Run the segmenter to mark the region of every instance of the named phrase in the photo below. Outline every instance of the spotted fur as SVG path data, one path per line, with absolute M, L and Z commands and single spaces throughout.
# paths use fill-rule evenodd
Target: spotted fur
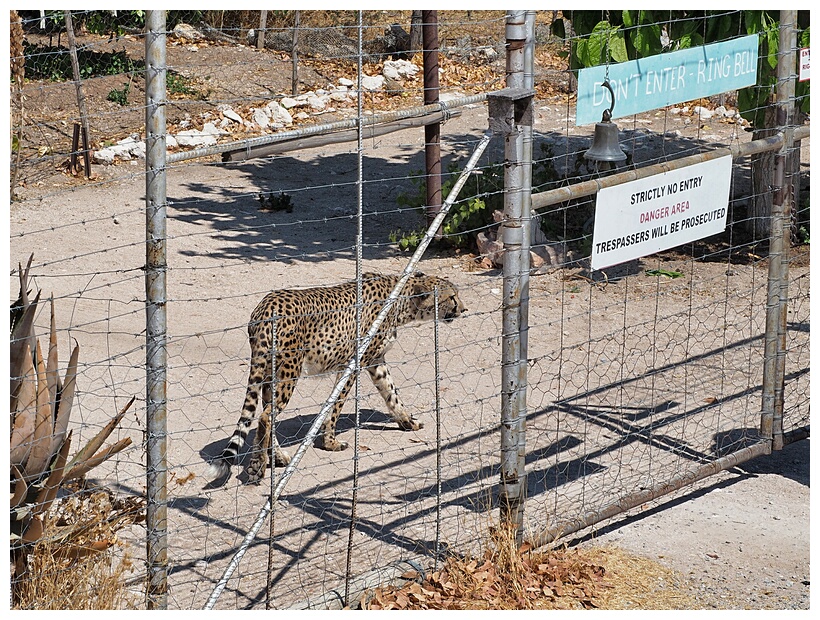
M 256 413 L 260 392 L 262 399 L 262 412 L 257 428 L 252 456 L 248 469 L 249 481 L 257 481 L 262 478 L 272 451 L 276 466 L 286 466 L 291 459 L 274 438 L 271 451 L 269 430 L 272 397 L 271 374 L 272 323 L 276 322 L 276 405 L 277 415 L 286 408 L 300 376 L 335 371 L 338 379 L 355 353 L 356 335 L 356 281 L 339 285 L 296 290 L 279 290 L 266 295 L 252 313 L 248 327 L 251 358 L 247 389 L 242 412 L 236 428 L 226 447 L 211 467 L 210 476 L 219 477 L 227 475 L 245 441 Z M 434 290 L 439 289 L 439 318 L 449 322 L 465 311 L 454 285 L 445 279 L 417 273 L 408 280 L 403 291 L 372 341 L 361 361 L 386 404 L 391 416 L 403 430 L 419 430 L 423 425 L 405 410 L 383 357 L 395 340 L 398 326 L 418 321 L 433 320 L 435 312 Z M 399 278 L 366 272 L 362 284 L 361 336 L 366 334 Z M 345 449 L 348 445 L 336 438 L 336 422 L 355 378 L 352 374 L 344 386 L 317 439 L 317 446 L 326 450 L 336 451 Z

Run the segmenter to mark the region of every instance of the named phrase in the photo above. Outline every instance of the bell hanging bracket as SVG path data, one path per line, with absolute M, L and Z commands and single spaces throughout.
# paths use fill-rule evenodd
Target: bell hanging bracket
M 611 121 L 615 103 L 615 97 L 614 92 L 608 80 L 604 80 L 601 86 L 609 90 L 611 98 L 611 103 L 609 108 L 604 110 L 602 114 L 602 121 L 596 124 L 592 147 L 584 153 L 584 158 L 600 162 L 620 162 L 626 160 L 626 155 L 620 148 L 618 141 L 618 129 L 616 124 Z

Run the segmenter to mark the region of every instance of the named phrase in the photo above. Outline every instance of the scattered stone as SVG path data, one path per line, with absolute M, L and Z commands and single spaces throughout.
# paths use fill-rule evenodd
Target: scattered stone
M 280 124 L 284 126 L 290 126 L 293 122 L 293 118 L 286 108 L 275 101 L 271 101 L 267 105 L 265 109 L 271 121 L 275 124 Z
M 373 76 L 363 75 L 361 81 L 363 90 L 374 91 L 380 90 L 383 88 L 385 81 L 384 75 Z
M 198 41 L 203 38 L 202 34 L 195 28 L 189 24 L 179 23 L 173 28 L 172 35 L 174 38 L 193 41 Z
M 498 59 L 499 55 L 495 48 L 488 46 L 481 46 L 474 51 L 472 55 L 475 60 L 480 64 L 490 64 L 494 62 Z
M 194 147 L 215 145 L 217 141 L 215 133 L 208 133 L 195 129 L 191 129 L 177 133 L 176 138 L 179 146 Z
M 114 163 L 116 157 L 115 153 L 112 149 L 108 148 L 104 148 L 97 151 L 94 151 L 92 155 L 92 159 L 95 163 L 107 165 Z
M 338 84 L 349 88 L 354 86 L 355 83 L 351 80 L 347 78 L 341 78 L 338 80 Z
M 327 100 L 326 98 L 314 95 L 308 99 L 308 104 L 312 111 L 324 111 L 327 106 Z
M 270 124 L 268 115 L 264 109 L 257 108 L 253 109 L 252 118 L 253 122 L 262 129 L 266 129 Z
M 419 67 L 407 60 L 389 60 L 384 62 L 382 73 L 385 78 L 389 80 L 395 80 L 399 81 L 411 78 L 419 72 Z
M 692 111 L 696 114 L 698 114 L 701 120 L 706 120 L 711 119 L 713 115 L 712 111 L 702 106 L 695 106 Z
M 244 121 L 239 114 L 234 111 L 231 107 L 226 104 L 220 104 L 217 109 L 221 112 L 224 117 L 232 121 L 241 125 L 244 125 Z

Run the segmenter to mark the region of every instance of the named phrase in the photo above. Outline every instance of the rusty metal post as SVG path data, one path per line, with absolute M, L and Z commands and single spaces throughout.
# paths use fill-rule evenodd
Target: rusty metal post
M 440 122 L 425 125 L 426 214 L 428 227 L 440 210 L 442 205 L 440 138 Z M 438 34 L 437 11 L 422 11 L 423 67 L 424 91 L 424 105 L 435 104 L 439 102 L 439 77 Z M 436 233 L 436 239 L 440 239 L 442 234 L 441 227 Z
M 501 521 L 511 524 L 515 530 L 518 544 L 523 540 L 523 514 L 526 485 L 525 463 L 526 377 L 526 354 L 521 351 L 522 315 L 521 310 L 522 292 L 529 270 L 528 240 L 524 240 L 525 227 L 524 221 L 530 214 L 524 212 L 524 189 L 531 161 L 527 161 L 524 146 L 527 126 L 532 127 L 532 113 L 533 89 L 523 88 L 523 76 L 520 81 L 513 77 L 513 83 L 522 87 L 509 87 L 488 95 L 490 127 L 494 133 L 503 135 L 505 143 L 504 214 L 501 236 L 504 245 L 502 318 L 501 465 L 499 500 Z M 523 49 L 526 38 L 525 11 L 508 11 L 506 28 L 508 73 L 524 73 Z
M 300 11 L 297 9 L 294 13 L 294 23 L 292 35 L 292 46 L 291 53 L 292 61 L 291 92 L 293 96 L 298 95 L 298 43 L 299 39 L 298 38 L 300 23 Z
M 167 583 L 168 571 L 167 542 L 167 393 L 166 256 L 166 86 L 166 20 L 164 11 L 154 10 L 146 12 L 146 52 L 146 258 L 145 275 L 146 297 L 146 411 L 147 497 L 146 517 L 147 531 L 147 605 L 149 609 L 167 609 Z
M 265 45 L 267 22 L 267 10 L 260 10 L 260 19 L 259 30 L 257 34 L 257 40 L 256 44 L 258 49 L 264 49 Z
M 66 10 L 64 14 L 67 35 L 69 43 L 69 49 L 73 76 L 75 85 L 83 137 L 83 159 L 85 168 L 84 173 L 86 178 L 90 178 L 91 173 L 88 141 L 90 137 L 90 130 L 85 98 L 81 78 L 71 11 Z M 72 152 L 72 158 L 76 158 L 76 152 Z

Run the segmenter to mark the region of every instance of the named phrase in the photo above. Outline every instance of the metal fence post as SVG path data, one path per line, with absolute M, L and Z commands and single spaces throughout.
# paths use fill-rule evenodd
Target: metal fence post
M 146 13 L 146 259 L 145 274 L 146 296 L 146 403 L 147 501 L 146 513 L 147 533 L 147 608 L 152 609 L 167 609 L 167 436 L 166 419 L 167 411 L 166 286 L 166 125 L 165 109 L 166 85 L 166 27 L 165 12 L 153 10 Z
M 526 480 L 524 468 L 525 444 L 524 438 L 526 409 L 526 354 L 522 355 L 522 293 L 529 270 L 528 238 L 525 242 L 524 236 L 528 229 L 523 222 L 530 214 L 524 212 L 524 184 L 529 175 L 525 170 L 532 163 L 526 160 L 524 146 L 526 133 L 524 128 L 532 125 L 532 107 L 533 89 L 524 87 L 524 49 L 527 36 L 525 11 L 510 11 L 507 15 L 507 63 L 508 83 L 517 84 L 488 95 L 490 127 L 494 133 L 502 134 L 505 140 L 504 215 L 501 237 L 505 249 L 503 268 L 501 427 L 501 467 L 499 501 L 501 521 L 511 524 L 515 528 L 517 543 L 523 541 L 523 506 L 526 488 Z M 509 78 L 521 74 L 521 79 Z
M 773 450 L 780 450 L 783 446 L 782 422 L 784 402 L 785 358 L 788 296 L 788 267 L 790 238 L 791 176 L 786 174 L 788 156 L 793 146 L 792 109 L 794 105 L 794 84 L 796 35 L 795 31 L 796 11 L 782 10 L 780 14 L 780 23 L 776 97 L 778 127 L 785 140 L 777 154 L 774 180 L 774 198 L 772 204 L 764 350 L 764 361 L 761 412 L 761 434 L 771 440 Z

